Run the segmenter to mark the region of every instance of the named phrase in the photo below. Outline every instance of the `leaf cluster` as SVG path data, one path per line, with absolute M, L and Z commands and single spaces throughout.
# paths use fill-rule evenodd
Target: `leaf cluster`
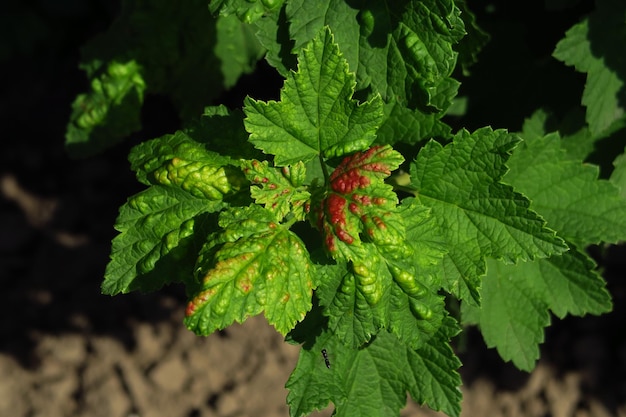
M 135 129 L 144 92 L 168 92 L 178 103 L 182 115 L 192 114 L 221 88 L 228 88 L 262 56 L 286 79 L 276 102 L 245 98 L 242 111 L 208 106 L 199 119 L 189 121 L 182 130 L 137 145 L 130 154 L 131 167 L 146 188 L 121 207 L 102 290 L 107 294 L 152 290 L 174 282 L 183 282 L 189 295 L 184 324 L 201 336 L 261 313 L 291 343 L 303 346 L 298 363 L 288 382 L 291 416 L 301 416 L 334 403 L 336 416 L 398 415 L 408 392 L 415 401 L 452 416 L 460 415 L 460 363 L 450 343 L 465 325 L 478 325 L 487 344 L 521 369 L 532 370 L 551 316 L 599 314 L 612 310 L 611 298 L 593 260 L 585 252 L 586 246 L 622 242 L 625 238 L 624 157 L 617 158 L 611 180 L 600 179 L 599 168 L 586 162 L 595 143 L 622 135 L 624 123 L 624 62 L 608 42 L 608 30 L 624 32 L 624 6 L 613 0 L 599 0 L 595 11 L 572 28 L 555 48 L 554 57 L 588 75 L 582 102 L 587 112 L 574 124 L 540 109 L 527 119 L 520 133 L 486 127 L 470 130 L 452 127 L 451 116 L 463 117 L 459 88 L 488 38 L 463 0 L 380 1 L 318 0 L 218 0 L 198 14 L 197 1 L 181 6 L 163 2 L 139 6 L 129 1 L 114 29 L 85 50 L 93 91 L 77 98 L 67 139 L 70 149 L 80 142 L 92 152 L 103 147 L 98 137 L 118 138 Z M 159 40 L 145 38 L 153 24 L 163 28 Z M 122 27 L 136 34 L 132 42 L 124 42 Z M 105 45 L 108 56 L 96 58 L 97 45 Z M 197 82 L 196 71 L 209 80 L 218 86 Z M 201 42 L 193 42 L 196 31 L 205 31 Z M 188 21 L 185 32 L 173 29 Z

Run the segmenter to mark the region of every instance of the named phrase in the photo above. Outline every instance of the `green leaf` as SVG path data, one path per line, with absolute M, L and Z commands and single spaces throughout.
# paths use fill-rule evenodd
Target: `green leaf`
M 258 206 L 233 208 L 220 215 L 220 225 L 224 230 L 217 239 L 209 242 L 200 254 L 196 269 L 201 285 L 192 297 L 187 307 L 185 322 L 188 328 L 201 335 L 207 335 L 216 330 L 225 328 L 236 321 L 240 323 L 249 317 L 264 311 L 267 321 L 284 335 L 310 310 L 313 285 L 312 278 L 312 264 L 303 242 L 285 226 L 279 224 L 272 213 Z M 216 243 L 223 243 L 222 247 L 216 248 Z
M 568 314 L 581 316 L 585 314 L 600 314 L 610 311 L 612 307 L 610 295 L 606 289 L 604 280 L 595 272 L 595 265 L 589 257 L 572 246 L 571 250 L 565 254 L 531 262 L 523 262 L 516 265 L 507 265 L 491 260 L 488 265 L 488 274 L 483 278 L 482 297 L 482 304 L 480 309 L 464 305 L 464 315 L 469 314 L 479 325 L 487 346 L 496 347 L 501 357 L 507 361 L 511 360 L 518 368 L 528 371 L 532 370 L 539 355 L 538 345 L 544 341 L 544 328 L 550 324 L 549 310 L 561 318 Z
M 291 212 L 295 220 L 302 221 L 305 217 L 305 204 L 310 198 L 310 194 L 303 185 L 306 177 L 305 165 L 301 162 L 293 166 L 287 166 L 280 168 L 270 167 L 267 161 L 243 161 L 243 170 L 246 176 L 252 184 L 251 193 L 257 204 L 263 205 L 275 214 L 280 222 Z
M 574 66 L 577 71 L 587 73 L 587 80 L 581 103 L 587 108 L 586 119 L 593 135 L 598 136 L 611 129 L 612 125 L 623 122 L 626 103 L 626 89 L 624 83 L 626 76 L 626 64 L 622 46 L 626 41 L 626 26 L 623 19 L 626 14 L 626 5 L 621 0 L 601 0 L 597 3 L 597 9 L 588 17 L 568 30 L 565 38 L 558 43 L 553 56 L 570 66 Z
M 521 137 L 528 141 L 535 138 L 540 138 L 553 131 L 568 132 L 562 136 L 561 146 L 567 153 L 571 159 L 585 160 L 594 150 L 595 143 L 601 137 L 596 137 L 591 134 L 587 126 L 581 120 L 585 119 L 580 109 L 576 109 L 568 113 L 564 119 L 557 122 L 552 114 L 542 109 L 535 111 L 530 118 L 525 119 L 521 133 Z
M 266 153 L 275 155 L 274 162 L 276 166 L 292 165 L 300 161 L 306 162 L 316 157 L 329 158 L 336 157 L 367 148 L 375 140 L 375 132 L 382 118 L 382 107 L 380 96 L 360 105 L 351 98 L 355 87 L 354 76 L 348 71 L 348 67 L 329 31 L 325 28 L 303 51 L 299 58 L 299 67 L 297 72 L 289 75 L 281 92 L 281 102 L 262 102 L 249 98 L 245 99 L 245 125 L 250 134 L 250 141 L 257 147 Z
M 619 155 L 613 162 L 614 170 L 611 175 L 610 180 L 613 184 L 619 188 L 620 192 L 620 196 L 624 199 L 626 199 L 626 149 L 625 152 Z
M 569 157 L 561 148 L 561 140 L 557 133 L 541 137 L 530 137 L 518 147 L 508 163 L 510 170 L 503 179 L 532 200 L 532 208 L 543 216 L 551 227 L 559 231 L 560 235 L 576 243 L 581 247 L 602 242 L 615 243 L 626 239 L 626 200 L 620 196 L 618 188 L 608 181 L 598 179 L 599 171 L 597 167 Z
M 216 24 L 217 39 L 214 51 L 216 56 L 221 63 L 220 71 L 223 77 L 223 88 L 230 88 L 234 86 L 241 75 L 252 72 L 255 68 L 257 61 L 262 58 L 264 51 L 260 45 L 254 34 L 253 29 L 250 25 L 242 24 L 235 16 L 218 18 Z
M 206 214 L 218 211 L 224 207 L 224 203 L 198 198 L 178 188 L 160 186 L 153 186 L 132 197 L 121 207 L 115 228 L 121 233 L 112 240 L 111 259 L 106 268 L 102 289 L 103 293 L 111 295 L 137 290 L 147 291 L 157 289 L 168 283 L 178 281 L 192 282 L 193 272 L 193 261 L 210 225 Z
M 91 88 L 89 93 L 78 95 L 72 105 L 72 114 L 67 128 L 66 139 L 66 147 L 69 154 L 75 156 L 87 156 L 92 155 L 105 149 L 125 136 L 140 129 L 140 110 L 146 88 L 146 84 L 142 76 L 139 64 L 134 59 L 124 63 L 113 61 L 102 67 L 99 71 L 95 71 L 94 77 L 91 81 Z
M 230 110 L 226 107 L 222 105 L 205 107 L 202 115 L 199 121 L 191 124 L 185 129 L 185 133 L 195 141 L 206 145 L 208 149 L 236 160 L 243 159 L 259 159 L 263 158 L 263 154 L 255 148 L 248 140 L 249 136 L 244 127 L 244 113 L 240 110 Z
M 455 0 L 455 4 L 461 11 L 461 18 L 463 18 L 465 28 L 467 33 L 454 48 L 459 54 L 459 62 L 463 69 L 464 75 L 469 75 L 469 68 L 478 61 L 478 54 L 488 42 L 490 38 L 489 34 L 482 30 L 478 25 L 474 14 L 468 6 L 466 0 Z
M 471 134 L 464 130 L 455 135 L 454 141 L 444 147 L 432 140 L 422 149 L 411 166 L 411 182 L 419 202 L 430 208 L 439 228 L 439 233 L 447 242 L 449 251 L 443 261 L 444 287 L 463 299 L 472 298 L 474 302 L 478 302 L 479 277 L 485 273 L 485 257 L 493 257 L 512 262 L 559 254 L 568 248 L 551 230 L 545 227 L 543 219 L 529 209 L 529 200 L 508 186 L 499 182 L 506 169 L 505 163 L 519 139 L 503 130 L 493 131 L 489 128 L 482 128 Z
M 462 381 L 456 370 L 461 364 L 448 344 L 450 337 L 459 331 L 453 320 L 448 318 L 430 344 L 417 350 L 410 349 L 389 333 L 381 332 L 363 349 L 352 349 L 342 344 L 328 332 L 324 332 L 313 340 L 310 333 L 300 354 L 298 363 L 286 385 L 290 392 L 287 399 L 291 416 L 301 416 L 322 408 L 332 401 L 336 408 L 334 416 L 347 416 L 397 415 L 406 402 L 406 391 L 418 402 L 427 405 L 436 410 L 440 410 L 451 416 L 458 416 L 460 412 L 461 393 L 459 387 Z M 321 349 L 326 352 L 331 368 L 327 368 Z
M 266 14 L 269 14 L 277 10 L 281 7 L 285 0 L 211 0 L 209 8 L 213 14 L 219 11 L 220 15 L 225 16 L 236 15 L 238 19 L 247 24 L 253 23 Z

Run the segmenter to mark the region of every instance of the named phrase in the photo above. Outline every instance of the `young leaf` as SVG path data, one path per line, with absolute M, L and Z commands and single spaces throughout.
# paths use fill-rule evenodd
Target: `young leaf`
M 305 340 L 305 346 L 301 351 L 298 363 L 286 385 L 290 392 L 287 399 L 291 416 L 301 416 L 322 408 L 332 401 L 336 408 L 334 416 L 347 416 L 397 415 L 406 402 L 406 391 L 418 402 L 427 405 L 436 410 L 440 410 L 451 416 L 458 416 L 460 412 L 461 393 L 459 389 L 462 380 L 456 370 L 461 364 L 448 344 L 450 337 L 459 331 L 453 320 L 448 318 L 430 344 L 417 350 L 410 349 L 389 333 L 381 332 L 363 349 L 352 349 L 342 344 L 328 332 L 324 332 L 313 340 L 311 336 Z M 322 350 L 326 352 L 331 368 L 326 366 Z
M 610 311 L 612 307 L 610 296 L 605 287 L 605 283 L 595 270 L 595 265 L 590 258 L 570 245 L 571 249 L 562 255 L 508 266 L 490 259 L 487 274 L 483 279 L 481 309 L 464 306 L 464 314 L 470 314 L 474 321 L 479 325 L 487 346 L 496 347 L 501 357 L 506 361 L 511 360 L 518 368 L 528 371 L 532 370 L 539 355 L 538 345 L 544 340 L 544 328 L 550 324 L 549 310 L 561 318 L 568 314 L 581 316 L 585 314 L 600 314 Z
M 567 31 L 566 37 L 557 44 L 553 56 L 569 66 L 574 66 L 577 71 L 587 73 L 587 80 L 581 103 L 587 107 L 586 119 L 592 134 L 598 136 L 607 131 L 616 123 L 624 121 L 624 115 L 626 104 L 626 88 L 625 84 L 626 65 L 622 46 L 626 41 L 626 34 L 624 22 L 624 16 L 626 9 L 624 2 L 617 0 L 602 0 L 597 2 L 597 8 L 590 16 Z
M 245 125 L 250 134 L 250 142 L 266 153 L 275 155 L 274 162 L 276 166 L 292 165 L 300 161 L 306 162 L 316 157 L 329 158 L 340 156 L 367 148 L 375 139 L 375 132 L 382 118 L 382 103 L 379 96 L 360 105 L 351 98 L 355 86 L 354 75 L 348 71 L 348 66 L 329 32 L 326 28 L 303 50 L 299 58 L 298 71 L 289 75 L 281 92 L 281 102 L 262 102 L 249 98 L 245 100 Z
M 220 237 L 205 247 L 198 261 L 197 274 L 202 284 L 187 305 L 185 322 L 188 328 L 201 335 L 207 335 L 218 329 L 223 329 L 235 321 L 242 322 L 248 317 L 258 314 L 264 310 L 266 319 L 281 333 L 285 334 L 310 311 L 313 285 L 312 278 L 312 265 L 307 251 L 302 241 L 286 227 L 277 223 L 277 219 L 271 212 L 258 206 L 234 208 L 220 215 L 220 225 L 225 229 Z M 215 245 L 221 241 L 225 243 L 216 250 Z
M 147 291 L 158 289 L 164 284 L 180 280 L 191 281 L 194 268 L 183 266 L 191 265 L 208 227 L 204 214 L 218 211 L 226 205 L 219 201 L 208 201 L 194 196 L 178 188 L 161 186 L 153 186 L 132 197 L 121 207 L 115 228 L 121 233 L 112 240 L 111 259 L 105 270 L 105 278 L 101 288 L 103 293 L 112 295 L 137 290 Z
M 310 199 L 310 193 L 302 186 L 306 176 L 305 165 L 301 162 L 292 166 L 287 166 L 280 168 L 270 167 L 267 161 L 243 161 L 243 172 L 252 184 L 251 193 L 257 204 L 263 205 L 277 216 L 278 221 L 282 221 L 291 212 L 296 220 L 301 221 L 305 218 L 304 203 Z
M 615 243 L 626 239 L 626 201 L 620 196 L 618 188 L 608 181 L 598 179 L 599 171 L 597 167 L 583 163 L 569 157 L 561 148 L 561 140 L 557 133 L 541 137 L 530 137 L 518 147 L 508 163 L 510 170 L 503 179 L 532 200 L 532 208 L 543 216 L 551 227 L 559 231 L 560 235 L 576 243 L 581 247 L 602 242 Z
M 432 140 L 420 152 L 411 166 L 411 183 L 416 191 L 417 201 L 430 208 L 437 222 L 441 236 L 447 240 L 449 251 L 444 260 L 442 271 L 446 288 L 461 298 L 478 302 L 479 277 L 485 273 L 484 257 L 493 257 L 513 261 L 545 257 L 563 252 L 568 247 L 551 230 L 545 227 L 543 219 L 529 209 L 529 200 L 508 186 L 499 182 L 506 169 L 505 163 L 519 139 L 502 130 L 493 131 L 489 128 L 482 128 L 473 133 L 462 131 L 455 135 L 454 141 L 444 147 Z

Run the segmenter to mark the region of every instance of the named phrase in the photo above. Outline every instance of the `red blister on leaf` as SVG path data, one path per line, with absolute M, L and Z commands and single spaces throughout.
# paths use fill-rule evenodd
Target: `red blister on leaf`
M 398 200 L 391 187 L 384 183 L 384 179 L 403 162 L 403 157 L 389 146 L 376 146 L 365 151 L 356 153 L 343 159 L 330 176 L 330 188 L 316 210 L 318 228 L 322 231 L 327 250 L 335 254 L 341 244 L 352 245 L 361 241 L 360 234 L 367 224 L 375 223 L 380 229 L 384 228 L 383 220 L 389 212 L 395 210 Z

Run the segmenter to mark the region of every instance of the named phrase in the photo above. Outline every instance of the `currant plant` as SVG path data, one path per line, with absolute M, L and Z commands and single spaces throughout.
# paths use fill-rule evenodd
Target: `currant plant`
M 551 316 L 602 314 L 612 309 L 611 298 L 593 260 L 585 252 L 586 246 L 620 242 L 626 238 L 625 159 L 618 157 L 610 180 L 600 179 L 598 167 L 583 162 L 600 139 L 617 137 L 624 125 L 626 64 L 605 35 L 614 30 L 625 41 L 626 6 L 617 1 L 599 0 L 596 11 L 568 31 L 553 57 L 588 75 L 582 102 L 586 107 L 586 123 L 577 131 L 548 129 L 549 114 L 538 109 L 518 133 L 488 127 L 454 132 L 443 117 L 453 113 L 460 83 L 452 74 L 467 73 L 487 39 L 463 0 L 383 1 L 312 0 L 223 0 L 179 6 L 162 0 L 147 8 L 127 2 L 124 15 L 112 29 L 138 26 L 134 43 L 116 42 L 107 61 L 89 58 L 102 38 L 87 48 L 85 67 L 92 78 L 92 91 L 77 98 L 68 130 L 68 149 L 80 154 L 95 151 L 134 130 L 145 91 L 166 92 L 179 102 L 185 129 L 134 146 L 129 156 L 132 169 L 146 188 L 121 207 L 102 290 L 106 294 L 153 290 L 177 281 L 187 288 L 186 327 L 203 336 L 260 313 L 288 342 L 302 346 L 298 363 L 287 383 L 291 416 L 302 416 L 333 403 L 338 416 L 399 415 L 408 394 L 417 402 L 456 417 L 461 409 L 459 361 L 449 342 L 465 325 L 477 324 L 488 346 L 523 370 L 533 369 Z M 231 85 L 262 56 L 285 78 L 277 102 L 245 98 L 242 110 L 207 106 L 198 120 L 184 116 Z M 170 39 L 186 42 L 185 34 L 200 33 L 204 27 L 214 36 L 183 57 Z M 165 52 L 145 38 L 152 24 L 172 28 Z M 192 72 L 222 79 L 221 86 L 183 87 L 170 78 L 191 75 L 180 82 L 193 84 Z M 119 33 L 113 30 L 102 39 L 118 39 Z M 191 21 L 189 32 L 175 25 Z

